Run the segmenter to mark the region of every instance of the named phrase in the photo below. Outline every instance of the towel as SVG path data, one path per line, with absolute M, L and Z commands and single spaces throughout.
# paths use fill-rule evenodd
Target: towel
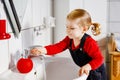
M 84 73 L 84 74 L 79 77 L 75 79 L 72 80 L 86 80 L 88 76 Z

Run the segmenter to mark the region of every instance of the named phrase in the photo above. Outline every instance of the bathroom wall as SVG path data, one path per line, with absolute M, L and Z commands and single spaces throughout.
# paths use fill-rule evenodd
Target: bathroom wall
M 19 16 L 22 27 L 22 31 L 20 33 L 18 38 L 14 37 L 10 26 L 9 23 L 6 18 L 5 12 L 4 12 L 2 3 L 0 1 L 0 19 L 6 19 L 7 30 L 6 31 L 10 33 L 11 37 L 9 40 L 0 40 L 0 65 L 0 73 L 4 72 L 5 71 L 10 67 L 14 66 L 19 58 L 20 58 L 22 52 L 23 54 L 25 49 L 31 46 L 36 45 L 40 45 L 42 46 L 53 43 L 52 42 L 52 28 L 47 27 L 45 23 L 44 24 L 44 19 L 52 16 L 52 0 L 25 0 L 27 1 L 21 0 L 12 0 L 15 1 L 18 7 L 17 6 Z M 27 2 L 27 3 L 24 10 L 25 10 L 23 14 L 22 13 L 22 9 L 19 7 L 22 7 L 19 1 L 23 2 Z
M 119 11 L 120 7 L 120 0 L 109 0 L 108 5 L 108 28 L 109 26 L 108 31 L 109 33 L 114 32 L 112 33 L 116 32 L 120 33 L 119 28 L 120 30 L 119 24 L 120 26 L 120 14 L 119 16 L 120 12 L 120 9 Z
M 1 63 L 0 68 L 0 73 L 1 73 L 6 70 L 8 69 L 9 60 L 8 56 L 9 58 L 8 52 L 8 48 L 9 44 L 8 46 L 8 40 L 0 40 L 0 65 Z M 2 3 L 0 1 L 0 19 L 6 19 L 6 17 L 4 13 L 4 10 L 2 8 Z M 1 25 L 0 27 L 1 29 Z

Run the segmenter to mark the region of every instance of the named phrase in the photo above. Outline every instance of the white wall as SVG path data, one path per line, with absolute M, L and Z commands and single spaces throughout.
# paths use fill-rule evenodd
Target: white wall
M 108 5 L 108 9 L 109 13 L 108 14 L 108 20 L 109 18 L 108 23 L 108 27 L 109 25 L 108 31 L 109 33 L 114 32 L 112 33 L 116 32 L 120 33 L 119 29 L 120 27 L 119 28 L 120 22 L 120 14 L 119 16 L 120 12 L 120 9 L 119 11 L 120 7 L 120 1 L 118 0 L 110 0 Z
M 9 44 L 8 46 L 8 40 L 0 40 L 0 65 L 1 63 L 0 68 L 0 73 L 1 73 L 8 69 L 9 65 L 8 67 L 9 61 L 8 48 Z M 0 19 L 6 19 L 6 17 L 4 13 L 4 9 L 3 11 L 2 7 L 3 9 L 2 4 L 0 1 Z M 0 27 L 1 29 L 1 25 Z M 7 30 L 6 31 L 7 33 Z
M 56 27 L 54 29 L 54 42 L 57 42 L 65 37 L 65 33 L 66 35 L 65 30 L 66 29 L 65 22 L 66 16 L 69 11 L 69 0 L 54 0 L 54 15 L 56 19 Z M 61 7 L 61 5 L 62 5 L 62 6 Z

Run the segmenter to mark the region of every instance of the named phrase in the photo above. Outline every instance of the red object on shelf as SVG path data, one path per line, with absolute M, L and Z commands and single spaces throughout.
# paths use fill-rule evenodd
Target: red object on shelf
M 33 63 L 31 59 L 29 58 L 20 58 L 17 63 L 17 68 L 20 73 L 27 73 L 31 71 L 33 67 Z
M 6 20 L 0 20 L 0 40 L 9 39 L 11 37 L 9 33 L 6 33 Z

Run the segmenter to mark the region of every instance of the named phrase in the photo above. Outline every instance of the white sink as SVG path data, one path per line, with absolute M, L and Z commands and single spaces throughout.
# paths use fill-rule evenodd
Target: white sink
M 30 72 L 26 74 L 22 74 L 18 72 L 16 68 L 14 68 L 4 72 L 5 73 L 0 74 L 0 80 L 72 80 L 78 77 L 78 70 L 81 69 L 77 66 L 76 65 L 71 58 L 62 57 L 58 57 L 44 56 L 44 59 L 42 56 L 42 59 L 39 55 L 39 57 L 33 57 L 31 58 L 34 64 L 34 66 L 31 72 Z
M 80 67 L 76 65 L 71 58 L 63 57 L 49 57 L 45 58 L 46 63 L 45 61 L 46 65 L 46 80 L 72 80 L 78 77 L 78 72 L 80 68 L 78 68 Z
M 38 57 L 34 57 L 32 58 L 31 58 L 33 62 L 34 65 L 32 70 L 31 71 L 31 72 L 25 74 L 19 73 L 19 72 L 16 68 L 16 67 L 13 68 L 6 71 L 1 74 L 0 75 L 0 80 L 45 80 L 46 79 L 45 70 L 44 72 L 45 68 L 44 70 L 45 66 L 44 61 L 42 58 Z

